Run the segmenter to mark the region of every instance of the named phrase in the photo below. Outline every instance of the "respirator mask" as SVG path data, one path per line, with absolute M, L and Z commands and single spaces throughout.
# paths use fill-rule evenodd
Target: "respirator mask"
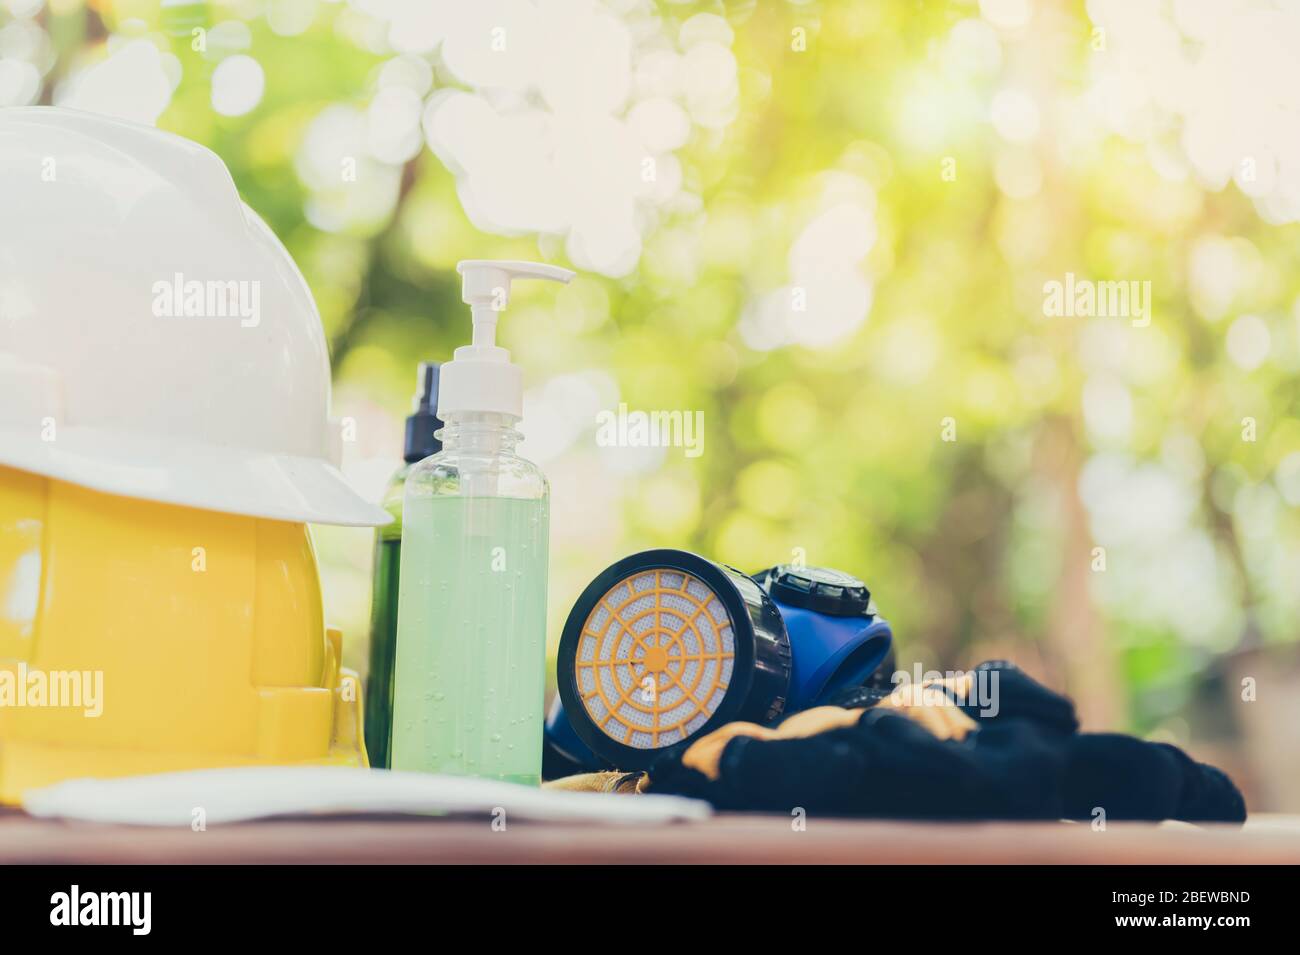
M 731 721 L 773 724 L 785 714 L 833 702 L 848 690 L 889 687 L 894 664 L 890 625 L 876 613 L 867 587 L 852 575 L 824 568 L 782 564 L 751 576 L 685 551 L 661 548 L 632 555 L 607 568 L 584 590 L 567 618 L 560 644 L 557 665 L 558 695 L 546 723 L 546 776 L 553 777 L 581 771 L 646 769 L 662 751 L 705 735 Z

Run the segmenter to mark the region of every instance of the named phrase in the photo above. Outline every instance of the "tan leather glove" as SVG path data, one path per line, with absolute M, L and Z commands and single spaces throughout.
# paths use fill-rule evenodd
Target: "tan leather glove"
M 886 699 L 880 702 L 876 707 L 896 710 L 916 721 L 939 739 L 964 739 L 969 733 L 977 728 L 977 724 L 959 708 L 948 693 L 944 691 L 945 687 L 960 699 L 970 699 L 972 673 L 968 672 L 960 677 L 931 681 L 922 684 L 910 683 L 899 687 Z
M 543 788 L 566 791 L 629 794 L 644 793 L 649 777 L 643 772 L 629 772 L 607 771 L 572 775 L 543 783 Z
M 855 725 L 865 711 L 831 706 L 820 706 L 794 714 L 775 728 L 744 722 L 732 722 L 693 743 L 682 757 L 682 764 L 698 771 L 711 780 L 718 779 L 720 758 L 728 742 L 739 735 L 765 740 L 804 738 L 839 728 Z M 876 707 L 894 710 L 916 721 L 939 739 L 962 739 L 978 727 L 937 684 L 948 686 L 960 699 L 970 692 L 970 677 L 968 673 L 965 677 L 901 686 Z
M 860 709 L 849 709 L 833 706 L 822 706 L 799 712 L 786 719 L 776 729 L 745 722 L 733 722 L 700 739 L 690 746 L 682 758 L 683 765 L 697 770 L 712 780 L 717 778 L 722 751 L 730 740 L 738 735 L 767 740 L 802 738 L 855 724 L 864 711 Z

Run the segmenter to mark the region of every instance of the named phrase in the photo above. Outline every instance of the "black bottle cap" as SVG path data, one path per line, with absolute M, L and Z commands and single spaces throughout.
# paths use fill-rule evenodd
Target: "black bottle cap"
M 439 376 L 439 362 L 423 362 L 419 365 L 417 381 L 417 394 L 413 403 L 413 413 L 406 418 L 404 450 L 405 463 L 415 463 L 441 450 L 442 442 L 435 437 L 435 432 L 442 428 L 443 423 L 437 416 L 437 403 Z
M 869 590 L 862 581 L 846 573 L 828 568 L 787 565 L 779 565 L 755 576 L 777 602 L 833 616 L 857 616 L 868 612 L 871 596 Z

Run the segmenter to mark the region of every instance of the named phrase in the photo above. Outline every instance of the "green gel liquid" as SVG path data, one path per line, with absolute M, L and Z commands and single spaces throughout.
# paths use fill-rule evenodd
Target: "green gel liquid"
M 541 775 L 547 580 L 548 505 L 545 499 L 433 496 L 406 500 L 403 516 L 392 748 L 392 769 L 472 776 L 538 785 Z

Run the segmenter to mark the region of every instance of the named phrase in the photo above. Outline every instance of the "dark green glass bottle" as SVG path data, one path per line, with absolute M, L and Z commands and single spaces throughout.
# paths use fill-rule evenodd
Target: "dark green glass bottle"
M 443 425 L 437 417 L 437 399 L 439 368 L 438 363 L 421 363 L 413 413 L 407 418 L 404 448 L 404 465 L 394 474 L 385 490 L 381 504 L 394 518 L 393 522 L 377 529 L 374 555 L 369 663 L 365 704 L 365 737 L 370 766 L 374 768 L 389 768 L 391 764 L 391 736 L 396 649 L 397 618 L 404 482 L 412 465 L 441 450 L 441 443 L 434 435 Z

